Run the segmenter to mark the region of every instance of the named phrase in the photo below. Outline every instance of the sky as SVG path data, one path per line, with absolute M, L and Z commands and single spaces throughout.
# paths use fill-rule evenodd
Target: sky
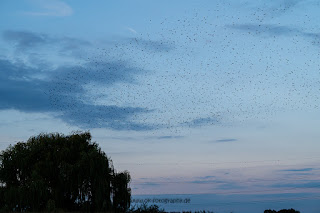
M 235 195 L 253 195 L 288 194 L 296 199 L 302 199 L 304 194 L 320 193 L 320 130 L 320 60 L 320 2 L 316 0 L 251 0 L 151 1 L 147 0 L 121 1 L 47 0 L 23 0 L 19 1 L 1 0 L 0 8 L 0 150 L 37 134 L 56 132 L 67 134 L 77 131 L 90 131 L 94 139 L 112 160 L 115 167 L 118 171 L 128 170 L 132 177 L 131 188 L 134 195 L 194 194 Z

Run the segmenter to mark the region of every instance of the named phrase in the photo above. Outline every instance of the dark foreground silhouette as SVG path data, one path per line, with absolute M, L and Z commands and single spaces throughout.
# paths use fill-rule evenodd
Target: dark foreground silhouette
M 159 206 L 155 205 L 151 205 L 149 206 L 145 204 L 143 204 L 137 207 L 134 207 L 128 210 L 128 212 L 133 213 L 164 213 L 167 212 L 163 209 L 159 208 Z M 264 213 L 300 213 L 300 211 L 297 211 L 293 209 L 283 209 L 279 211 L 271 210 L 265 210 Z M 212 211 L 208 211 L 202 210 L 204 211 L 194 211 L 196 212 L 188 211 L 184 211 L 181 213 L 215 213 Z M 178 213 L 176 212 L 169 212 L 172 213 Z
M 163 209 L 159 208 L 159 206 L 155 205 L 151 205 L 149 206 L 145 204 L 143 204 L 137 207 L 134 207 L 128 210 L 128 212 L 133 213 L 164 213 L 167 212 Z M 265 210 L 264 213 L 300 213 L 300 211 L 297 211 L 293 209 L 283 209 L 279 211 L 271 210 Z M 208 211 L 202 210 L 204 211 L 194 211 L 196 212 L 188 211 L 184 211 L 180 213 L 215 213 L 212 211 Z M 178 213 L 176 212 L 169 212 L 172 213 Z
M 84 133 L 77 133 L 67 136 L 60 134 L 41 134 L 31 138 L 26 142 L 21 142 L 9 147 L 0 153 L 0 212 L 16 212 L 29 211 L 38 212 L 42 211 L 49 212 L 110 212 L 155 213 L 166 212 L 155 205 L 147 206 L 146 204 L 136 207 L 130 208 L 131 190 L 129 187 L 130 177 L 128 171 L 117 173 L 113 167 L 112 162 L 98 146 L 99 145 L 91 141 L 91 136 L 89 132 Z M 301 213 L 291 209 L 278 211 L 272 210 L 265 210 L 264 213 Z M 207 211 L 196 211 L 200 213 L 210 213 Z
M 265 210 L 264 213 L 300 213 L 300 211 L 297 211 L 293 209 L 284 209 L 279 211 L 271 210 Z
M 84 133 L 77 133 L 67 136 L 59 134 L 41 134 L 35 137 L 31 137 L 27 142 L 21 142 L 9 147 L 0 153 L 0 211 L 5 212 L 12 211 L 84 211 L 99 212 L 104 211 L 123 212 L 127 211 L 130 206 L 131 190 L 128 186 L 131 177 L 127 171 L 120 173 L 115 172 L 111 161 L 95 142 L 91 142 L 91 134 L 86 132 Z

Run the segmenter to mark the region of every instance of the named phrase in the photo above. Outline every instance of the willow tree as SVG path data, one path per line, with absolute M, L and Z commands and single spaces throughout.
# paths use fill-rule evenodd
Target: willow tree
M 130 177 L 129 172 L 125 171 L 125 172 L 118 173 L 113 176 L 112 185 L 113 183 L 113 202 L 114 208 L 116 211 L 117 212 L 125 212 L 129 209 L 130 205 L 131 197 L 131 191 L 129 188 Z
M 112 192 L 117 192 L 117 196 L 130 194 L 130 189 L 128 184 L 130 180 L 130 176 L 128 172 L 126 177 L 128 181 L 122 181 L 123 176 L 115 173 L 111 161 L 95 142 L 91 142 L 91 136 L 89 132 L 77 133 L 67 136 L 60 134 L 41 134 L 31 138 L 26 142 L 21 142 L 9 147 L 0 153 L 0 209 L 7 211 L 48 211 L 56 209 L 61 209 L 69 211 L 104 211 L 122 209 L 126 209 L 131 200 L 126 197 L 115 199 L 127 200 L 127 203 L 120 202 L 113 205 L 112 199 L 116 195 Z M 126 183 L 122 186 L 119 182 Z

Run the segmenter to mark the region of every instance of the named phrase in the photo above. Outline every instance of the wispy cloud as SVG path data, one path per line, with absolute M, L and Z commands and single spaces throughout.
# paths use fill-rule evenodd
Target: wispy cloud
M 30 47 L 39 45 L 44 44 L 50 42 L 48 41 L 53 42 L 48 37 L 46 34 L 36 34 L 31 32 L 23 31 L 12 31 L 8 30 L 10 31 L 5 31 L 3 34 L 3 38 L 7 41 L 11 41 L 17 43 L 14 45 L 18 48 L 23 50 Z
M 223 180 L 214 176 L 207 176 L 205 177 L 200 177 L 195 180 L 191 181 L 188 181 L 188 183 L 193 184 L 204 184 L 212 187 L 213 190 L 217 190 L 215 189 L 222 190 L 241 189 L 246 187 L 241 185 L 235 181 L 227 180 Z
M 141 183 L 136 183 L 136 185 L 149 186 L 161 186 L 161 184 L 160 183 L 152 182 L 145 182 Z
M 233 142 L 237 141 L 237 139 L 229 138 L 231 139 L 223 139 L 212 141 L 215 142 L 220 143 Z
M 272 3 L 270 8 L 265 8 L 270 10 L 264 11 L 269 13 L 266 15 L 280 15 L 287 12 L 291 9 L 295 7 L 300 3 L 304 1 L 305 2 L 304 0 L 278 0 L 274 1 L 269 1 Z
M 126 27 L 127 30 L 134 34 L 137 34 L 137 31 L 130 27 Z
M 287 26 L 271 24 L 235 24 L 231 25 L 227 25 L 227 27 L 238 30 L 244 31 L 251 35 L 256 36 L 268 37 L 269 36 L 299 36 L 307 39 L 311 39 L 311 42 L 313 45 L 320 46 L 320 32 L 307 32 L 298 28 Z
M 252 35 L 260 35 L 262 36 L 266 34 L 271 35 L 281 36 L 282 35 L 292 35 L 295 33 L 296 33 L 300 34 L 301 32 L 299 29 L 291 27 L 278 25 L 270 24 L 235 24 L 233 25 L 227 25 L 228 27 L 239 30 L 246 31 Z
M 271 0 L 267 2 L 261 1 L 251 1 L 241 2 L 240 0 L 239 4 L 243 7 L 244 7 L 250 10 L 248 11 L 252 18 L 261 22 L 266 20 L 270 20 L 274 18 L 275 17 L 281 16 L 287 13 L 293 12 L 296 9 L 302 4 L 313 4 L 313 2 L 311 1 L 299 0 Z
M 183 136 L 172 136 L 166 135 L 164 136 L 159 136 L 155 138 L 157 139 L 161 139 L 159 140 L 168 139 L 176 139 L 183 138 Z
M 182 123 L 182 125 L 193 127 L 198 127 L 210 125 L 214 125 L 220 123 L 220 121 L 219 116 L 215 116 L 217 117 L 204 117 L 193 119 L 193 120 Z
M 200 179 L 202 180 L 197 180 L 191 181 L 188 183 L 203 184 L 221 184 L 225 183 L 225 181 L 219 180 L 204 180 Z
M 48 1 L 44 0 L 33 0 L 35 1 L 31 1 L 38 7 L 37 11 L 30 11 L 24 12 L 25 15 L 36 16 L 56 16 L 58 17 L 69 16 L 73 14 L 73 10 L 69 5 L 64 2 L 56 0 L 52 0 Z
M 60 49 L 60 51 L 69 51 L 67 52 L 73 51 L 81 47 L 85 46 L 89 46 L 92 44 L 85 40 L 63 36 L 64 37 L 56 37 L 50 36 L 46 34 L 40 33 L 36 33 L 28 31 L 16 31 L 8 30 L 4 32 L 3 31 L 2 36 L 4 40 L 13 43 L 16 51 L 21 52 L 27 52 L 31 50 L 35 50 L 37 48 L 48 48 L 48 46 L 54 45 Z
M 301 181 L 302 183 L 298 182 L 300 183 L 283 183 L 271 185 L 274 187 L 288 188 L 286 187 L 294 188 L 315 188 L 319 189 L 320 187 L 320 181 Z
M 196 178 L 203 179 L 209 179 L 216 178 L 216 176 L 212 176 L 211 175 L 207 176 L 199 177 Z
M 117 47 L 122 45 L 131 49 L 138 49 L 154 53 L 163 52 L 169 52 L 175 49 L 176 47 L 174 43 L 174 42 L 167 40 L 157 40 L 147 39 L 140 37 L 136 36 L 138 37 L 120 37 L 113 42 L 116 42 Z
M 300 169 L 288 169 L 282 170 L 280 171 L 289 172 L 303 172 L 312 171 L 315 169 L 311 168 L 302 168 Z

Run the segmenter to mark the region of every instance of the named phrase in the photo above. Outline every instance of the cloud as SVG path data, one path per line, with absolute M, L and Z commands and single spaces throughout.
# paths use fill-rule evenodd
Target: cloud
M 183 136 L 158 136 L 160 137 L 156 137 L 156 139 L 161 139 L 159 140 L 166 139 L 176 139 L 183 138 Z
M 92 44 L 87 41 L 79 39 L 67 37 L 55 37 L 40 33 L 36 33 L 27 31 L 16 31 L 8 30 L 3 32 L 2 36 L 4 40 L 13 43 L 16 51 L 21 52 L 29 52 L 38 48 L 48 48 L 48 46 L 54 46 L 59 47 L 60 51 L 71 51 L 79 49 L 79 47 L 88 46 Z
M 24 49 L 35 46 L 43 44 L 48 42 L 48 36 L 44 34 L 37 34 L 29 32 L 23 31 L 5 31 L 3 34 L 3 38 L 7 41 L 12 41 L 16 43 L 16 47 L 20 49 Z
M 37 79 L 33 79 L 29 76 L 34 73 L 34 69 L 25 67 L 21 64 L 17 64 L 15 65 L 8 61 L 4 60 L 0 60 L 0 93 L 1 97 L 0 102 L 0 110 L 9 109 L 24 109 L 21 111 L 28 112 L 42 112 L 47 111 L 49 106 L 50 106 L 48 97 L 44 94 L 45 83 Z
M 287 9 L 289 9 L 296 6 L 297 4 L 305 0 L 283 0 L 283 7 Z
M 299 3 L 305 1 L 303 0 L 277 0 L 273 1 L 270 1 L 270 2 L 272 6 L 268 8 L 267 6 L 266 10 L 262 10 L 265 13 L 265 15 L 273 16 L 277 16 L 282 15 L 282 14 L 287 12 L 298 5 Z M 259 8 L 259 10 L 258 9 L 255 11 L 258 11 L 262 9 Z
M 188 183 L 203 184 L 218 184 L 225 183 L 224 181 L 220 180 L 193 180 L 195 181 L 191 181 Z
M 297 176 L 303 176 L 308 177 L 306 176 L 310 177 L 315 175 L 313 171 L 317 170 L 314 168 L 299 168 L 297 169 L 285 169 L 279 170 L 279 172 L 283 172 L 287 173 L 284 175 L 288 177 Z
M 232 189 L 243 189 L 247 188 L 247 187 L 239 185 L 240 184 L 234 183 L 226 183 L 222 184 L 216 187 L 215 189 L 229 190 Z
M 48 1 L 44 0 L 38 0 L 33 2 L 38 8 L 39 6 L 40 11 L 34 12 L 29 12 L 31 11 L 25 12 L 24 13 L 25 15 L 36 16 L 56 16 L 58 17 L 69 16 L 73 14 L 73 10 L 72 9 L 69 5 L 64 2 L 56 0 L 52 0 Z
M 219 123 L 220 121 L 220 119 L 218 119 L 218 115 L 217 117 L 209 117 L 197 118 L 187 122 L 184 122 L 183 125 L 191 127 L 197 127 L 210 125 L 214 125 Z
M 202 176 L 204 177 L 199 177 L 197 178 L 203 179 L 207 179 L 216 178 L 216 176 Z
M 207 176 L 193 177 L 196 179 L 192 181 L 188 181 L 188 183 L 205 184 L 217 184 L 228 183 L 224 180 L 221 180 L 216 176 L 209 175 Z
M 292 183 L 276 184 L 272 185 L 272 187 L 283 188 L 289 188 L 287 187 L 292 188 L 320 188 L 320 181 L 305 181 L 307 182 L 299 183 Z
M 130 105 L 118 106 L 108 102 L 108 89 L 116 84 L 122 86 L 128 84 L 138 84 L 137 76 L 148 73 L 148 71 L 139 67 L 134 66 L 126 60 L 122 60 L 117 57 L 112 59 L 112 56 L 106 55 L 97 59 L 94 53 L 92 59 L 88 57 L 78 65 L 74 63 L 67 65 L 59 60 L 64 60 L 64 56 L 60 59 L 56 54 L 69 52 L 72 60 L 76 61 L 79 60 L 75 52 L 84 50 L 78 47 L 90 48 L 94 48 L 93 44 L 85 40 L 68 37 L 51 36 L 47 34 L 24 31 L 17 31 L 7 30 L 2 35 L 4 40 L 11 43 L 16 57 L 9 59 L 0 59 L 1 76 L 0 81 L 1 96 L 0 105 L 0 110 L 13 109 L 25 112 L 45 112 L 49 113 L 69 124 L 84 128 L 108 128 L 116 130 L 137 130 L 135 131 L 150 130 L 161 126 L 154 124 L 148 124 L 138 121 L 139 115 L 153 112 L 153 110 L 145 107 L 131 107 Z M 142 39 L 122 39 L 123 45 L 131 45 L 132 47 L 160 51 L 172 50 L 172 46 L 166 44 L 159 41 L 150 41 Z M 55 67 L 49 67 L 51 60 L 58 60 Z M 42 54 L 47 54 L 50 50 L 50 59 Z M 169 136 L 161 137 L 157 139 L 169 139 Z M 120 96 L 118 99 L 126 98 Z M 36 61 L 32 61 L 35 57 Z
M 129 37 L 119 36 L 110 40 L 104 42 L 108 44 L 109 45 L 113 45 L 118 48 L 122 47 L 121 48 L 128 51 L 128 52 L 137 51 L 140 53 L 154 54 L 155 53 L 167 53 L 176 49 L 176 46 L 174 41 L 172 41 L 164 39 L 160 40 L 152 39 L 147 39 L 140 36 L 135 36 Z
M 252 35 L 259 36 L 289 36 L 298 36 L 303 37 L 307 39 L 311 39 L 311 42 L 313 45 L 320 46 L 320 31 L 319 33 L 309 32 L 304 31 L 297 28 L 272 24 L 235 24 L 231 25 L 227 25 L 227 27 L 238 30 L 245 31 L 250 34 Z
M 97 85 L 101 85 L 105 87 L 109 87 L 119 82 L 132 84 L 137 82 L 135 78 L 136 76 L 147 72 L 147 71 L 135 67 L 124 61 L 96 61 L 90 62 L 78 66 L 60 67 L 56 69 L 54 74 L 51 77 L 53 85 L 57 91 L 61 90 L 65 90 L 74 91 L 80 89 L 74 86 L 87 84 L 89 88 L 89 83 L 96 83 L 91 87 L 96 87 Z M 65 91 L 60 92 L 64 93 Z
M 278 16 L 282 16 L 286 13 L 292 13 L 298 10 L 294 10 L 299 8 L 301 4 L 301 3 L 305 5 L 308 4 L 313 4 L 313 2 L 311 1 L 299 0 L 271 0 L 266 3 L 262 1 L 251 1 L 243 2 L 239 1 L 238 9 L 239 7 L 243 7 L 249 10 L 246 12 L 249 13 L 251 18 L 258 21 L 263 22 L 267 19 L 267 20 L 271 20 Z
M 236 139 L 222 139 L 218 140 L 213 141 L 215 142 L 221 143 L 230 142 L 234 142 L 238 140 Z
M 99 70 L 100 66 L 96 67 L 89 63 L 81 69 L 78 67 L 61 67 L 57 70 L 52 72 L 48 78 L 44 80 L 33 78 L 32 75 L 42 72 L 42 70 L 27 67 L 22 64 L 15 64 L 7 60 L 0 60 L 0 95 L 1 93 L 0 106 L 0 110 L 13 109 L 25 112 L 52 112 L 66 123 L 84 128 L 108 128 L 118 130 L 135 130 L 137 131 L 153 129 L 150 125 L 133 122 L 131 118 L 139 114 L 153 111 L 145 108 L 137 107 L 106 105 L 98 105 L 91 101 L 85 98 L 85 91 L 83 86 L 87 82 L 103 83 L 110 85 L 116 82 L 124 82 L 129 83 L 134 81 L 130 71 L 136 74 L 139 72 L 125 64 L 108 62 L 102 65 L 104 69 Z M 85 71 L 90 70 L 92 75 Z M 116 72 L 123 70 L 120 74 Z
M 292 169 L 282 170 L 280 171 L 291 172 L 303 172 L 312 171 L 315 169 L 311 168 L 303 168 L 301 169 Z
M 103 137 L 103 139 L 106 138 L 116 140 L 120 140 L 124 141 L 122 140 L 130 141 L 137 140 L 137 138 L 133 137 Z M 125 153 L 123 154 L 127 154 L 130 152 L 114 152 L 110 154 L 120 154 Z
M 133 122 L 129 119 L 140 113 L 146 113 L 151 111 L 145 108 L 135 107 L 129 107 L 107 106 L 100 106 L 88 104 L 83 104 L 79 103 L 75 108 L 68 108 L 63 111 L 63 115 L 58 116 L 66 122 L 70 124 L 84 128 L 108 128 L 116 130 L 129 130 L 142 131 L 154 129 L 151 125 Z M 75 105 L 78 103 L 74 103 Z
M 301 33 L 301 31 L 295 28 L 285 26 L 281 26 L 272 24 L 235 24 L 233 25 L 226 25 L 230 28 L 236 29 L 238 30 L 247 31 L 247 32 L 252 34 L 253 35 L 264 35 L 264 34 L 280 36 L 278 35 L 291 35 L 295 33 Z
M 142 183 L 134 183 L 137 185 L 150 186 L 160 186 L 161 184 L 154 182 L 144 182 Z
M 118 41 L 117 40 L 118 44 L 121 44 L 129 46 L 132 48 L 138 48 L 142 50 L 153 52 L 167 52 L 171 51 L 176 48 L 175 47 L 174 43 L 169 41 L 163 40 L 154 40 L 146 39 L 139 37 L 135 37 L 133 38 L 123 38 Z
M 217 180 L 215 176 L 207 176 L 207 178 L 205 177 L 201 177 L 196 180 L 187 182 L 193 184 L 207 184 L 215 187 L 212 189 L 221 189 L 225 190 L 234 189 L 238 189 L 245 188 L 245 187 L 238 184 L 238 183 L 231 181 L 227 181 L 218 179 Z
M 51 66 L 55 66 L 62 61 L 69 62 L 66 56 L 70 57 L 78 61 L 84 58 L 84 49 L 91 53 L 95 57 L 94 52 L 103 56 L 101 63 L 106 62 L 111 59 L 113 53 L 117 56 L 112 59 L 114 63 L 117 59 L 120 63 L 124 63 L 128 60 L 121 60 L 122 56 L 116 55 L 120 52 L 123 56 L 123 52 L 124 48 L 128 54 L 132 53 L 134 54 L 144 52 L 149 55 L 152 54 L 172 51 L 176 47 L 172 44 L 166 41 L 148 40 L 141 38 L 136 38 L 120 37 L 114 41 L 110 42 L 107 42 L 108 46 L 101 48 L 101 46 L 97 47 L 92 43 L 86 40 L 64 36 L 53 36 L 46 34 L 27 31 L 19 31 L 7 30 L 2 33 L 2 38 L 11 45 L 16 55 L 25 54 L 22 58 L 27 61 L 33 63 L 33 65 L 39 65 L 48 67 L 49 63 L 47 55 L 50 55 L 50 60 L 58 60 L 53 62 Z M 85 59 L 92 60 L 89 56 Z M 94 63 L 96 63 L 96 59 L 93 59 Z
M 137 31 L 130 27 L 125 28 L 131 32 L 131 33 L 136 34 L 137 34 Z

